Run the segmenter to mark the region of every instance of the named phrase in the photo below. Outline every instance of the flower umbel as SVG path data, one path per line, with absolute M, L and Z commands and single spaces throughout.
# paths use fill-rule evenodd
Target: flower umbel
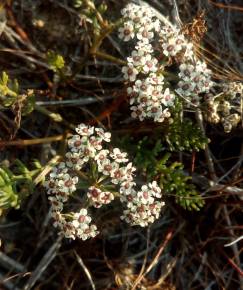
M 106 143 L 110 142 L 111 134 L 100 128 L 91 127 L 81 123 L 76 129 L 77 135 L 73 135 L 68 142 L 69 150 L 66 154 L 66 159 L 53 168 L 45 184 L 51 205 L 51 214 L 54 221 L 54 226 L 59 228 L 61 234 L 68 238 L 78 238 L 85 240 L 94 237 L 98 234 L 97 226 L 93 223 L 92 212 L 96 209 L 109 204 L 116 198 L 119 198 L 124 208 L 123 215 L 120 217 L 132 225 L 146 226 L 158 219 L 161 209 L 164 203 L 161 199 L 161 190 L 155 181 L 147 185 L 143 185 L 140 190 L 136 190 L 136 184 L 134 180 L 134 173 L 136 169 L 130 161 L 126 152 L 122 152 L 119 148 L 107 148 Z M 73 208 L 78 208 L 78 212 L 70 210 L 69 200 L 76 195 L 81 201 L 81 206 L 77 204 Z

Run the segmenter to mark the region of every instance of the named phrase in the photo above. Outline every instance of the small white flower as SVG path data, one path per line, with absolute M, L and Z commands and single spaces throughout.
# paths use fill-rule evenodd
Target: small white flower
M 66 162 L 67 167 L 72 168 L 78 170 L 80 170 L 83 166 L 85 162 L 85 161 L 79 153 L 75 152 L 67 152 L 66 155 L 65 155 L 67 159 Z
M 111 133 L 110 132 L 106 132 L 101 128 L 95 128 L 96 133 L 101 139 L 102 140 L 106 142 L 110 142 L 111 137 Z
M 98 165 L 103 163 L 106 160 L 109 153 L 109 150 L 107 150 L 103 149 L 99 151 L 94 158 L 97 162 L 98 164 Z
M 102 138 L 94 136 L 91 136 L 89 139 L 90 151 L 92 152 L 90 156 L 94 157 L 94 154 L 92 154 L 93 152 L 96 153 L 96 150 L 101 150 L 102 148 L 102 141 L 104 140 L 102 136 Z M 105 139 L 105 136 L 104 137 Z
M 142 41 L 138 41 L 135 47 L 136 50 L 143 52 L 143 55 L 151 54 L 154 50 L 153 51 L 153 46 L 149 43 L 144 42 Z
M 76 152 L 78 152 L 81 147 L 82 147 L 84 143 L 85 145 L 85 141 L 87 142 L 87 138 L 85 138 L 85 140 L 82 138 L 78 135 L 73 135 L 68 141 L 68 145 L 71 151 Z
M 153 28 L 157 33 L 161 30 L 161 24 L 159 20 L 160 19 L 157 19 L 152 22 Z
M 146 78 L 147 83 L 151 84 L 152 85 L 163 85 L 164 81 L 164 76 L 162 74 L 158 75 L 155 73 L 150 73 L 148 77 L 149 78 Z
M 66 222 L 63 226 L 62 230 L 65 237 L 68 238 L 75 239 L 75 228 L 72 223 L 73 222 Z
M 112 179 L 111 180 L 112 183 L 114 184 L 118 184 L 122 182 L 124 180 L 126 173 L 124 169 L 125 168 L 121 168 L 117 167 L 112 170 L 110 175 Z
M 136 80 L 136 81 L 133 87 L 133 91 L 139 94 L 151 94 L 154 88 L 153 84 L 152 86 L 151 83 L 146 79 L 144 80 Z
M 173 105 L 174 104 L 175 96 L 172 92 L 171 94 L 169 87 L 168 89 L 167 87 L 163 94 L 163 97 L 162 102 L 165 106 L 169 106 L 169 107 Z
M 137 198 L 138 196 L 139 202 L 141 202 L 143 204 L 152 204 L 154 201 L 154 199 L 150 193 L 150 191 L 147 185 L 143 185 L 141 189 L 142 190 L 137 193 Z
M 149 54 L 145 56 L 145 59 L 144 64 L 142 68 L 142 71 L 146 74 L 150 72 L 156 72 L 158 69 L 157 65 L 158 61 L 157 59 L 153 57 Z
M 133 18 L 136 13 L 141 9 L 140 6 L 133 3 L 129 3 L 126 7 L 121 10 L 121 13 L 124 17 L 129 18 Z
M 105 204 L 109 204 L 113 199 L 114 201 L 114 195 L 110 192 L 105 192 L 101 190 L 100 189 L 93 186 L 91 186 L 88 191 L 87 195 L 88 197 L 92 202 L 94 207 L 99 208 L 103 205 Z
M 132 162 L 129 162 L 125 167 L 126 174 L 126 178 L 127 180 L 131 180 L 133 179 L 132 176 L 133 172 L 137 171 L 135 170 L 137 169 L 133 166 Z
M 193 76 L 194 74 L 195 76 L 195 67 L 191 64 L 182 63 L 179 67 L 180 71 L 180 73 L 178 75 L 180 78 L 186 81 L 190 80 Z
M 132 64 L 128 63 L 128 65 L 123 67 L 122 66 L 122 71 L 124 75 L 124 77 L 127 81 L 128 80 L 132 82 L 135 81 L 137 76 L 139 72 L 138 71 Z
M 125 22 L 123 27 L 121 27 L 118 29 L 119 35 L 118 35 L 120 39 L 125 40 L 123 41 L 128 41 L 133 38 L 134 38 L 135 34 L 134 33 L 134 27 L 132 22 L 130 20 L 129 22 Z
M 129 195 L 133 193 L 134 191 L 134 189 L 133 189 L 136 184 L 133 180 L 126 180 L 122 182 L 120 186 L 120 193 L 123 195 Z
M 150 193 L 155 197 L 157 198 L 161 198 L 161 189 L 158 185 L 156 181 L 152 181 L 154 182 L 148 184 L 148 188 L 150 189 Z
M 84 228 L 82 227 L 87 227 L 83 225 L 87 224 L 90 224 L 91 220 L 91 218 L 88 214 L 88 212 L 86 208 L 81 208 L 79 212 L 74 214 L 73 223 L 76 226 L 74 227 L 78 227 L 82 229 Z
M 126 152 L 121 152 L 119 148 L 114 148 L 111 154 L 110 155 L 115 161 L 119 163 L 123 162 L 127 162 L 128 161 L 127 154 Z
M 130 107 L 131 111 L 132 111 L 131 116 L 134 118 L 139 118 L 140 121 L 143 121 L 145 119 L 146 115 L 146 113 L 141 105 L 137 106 L 134 106 Z
M 75 129 L 78 134 L 82 136 L 89 136 L 93 134 L 94 132 L 94 128 L 86 125 L 84 124 L 80 124 L 75 128 L 77 129 Z
M 168 41 L 163 43 L 162 46 L 164 55 L 169 56 L 167 57 L 174 56 L 175 56 L 185 48 L 185 40 L 183 36 L 181 35 L 177 35 L 179 36 L 175 36 L 168 39 Z
M 143 66 L 145 61 L 144 56 L 143 58 L 144 54 L 144 51 L 140 49 L 141 50 L 133 50 L 130 57 L 127 58 L 128 63 L 129 63 L 133 66 L 137 67 L 138 66 Z
M 63 203 L 54 196 L 51 196 L 47 198 L 50 200 L 51 204 L 51 210 L 57 212 L 61 212 L 63 209 Z
M 71 177 L 69 174 L 65 174 L 62 178 L 62 179 L 58 181 L 58 186 L 62 192 L 71 193 L 75 191 L 76 189 L 76 185 L 78 181 L 78 177 L 74 176 L 75 177 Z
M 154 37 L 154 33 L 151 31 L 149 29 L 148 25 L 144 26 L 146 27 L 141 27 L 138 31 L 136 35 L 138 40 L 143 41 L 141 42 L 149 43 L 152 38 Z
M 113 162 L 112 162 L 108 159 L 105 160 L 105 161 L 98 165 L 98 171 L 101 172 L 102 172 L 102 174 L 110 176 L 112 171 L 118 168 L 119 167 L 117 163 Z

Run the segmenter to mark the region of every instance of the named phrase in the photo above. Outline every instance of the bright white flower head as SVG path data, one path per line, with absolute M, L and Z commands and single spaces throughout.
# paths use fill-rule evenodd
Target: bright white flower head
M 172 92 L 171 93 L 169 88 L 166 88 L 163 94 L 162 103 L 166 106 L 168 107 L 173 106 L 175 98 L 175 96 Z
M 134 37 L 137 41 L 135 48 L 127 59 L 127 65 L 121 68 L 125 79 L 133 83 L 127 88 L 127 92 L 130 97 L 131 113 L 132 117 L 137 118 L 141 121 L 151 117 L 155 122 L 162 122 L 171 115 L 175 101 L 178 96 L 183 98 L 187 106 L 191 104 L 197 105 L 200 101 L 201 93 L 208 93 L 214 84 L 211 80 L 211 72 L 207 67 L 206 63 L 199 61 L 193 50 L 193 44 L 188 40 L 180 29 L 168 23 L 162 23 L 157 17 L 153 10 L 148 8 L 146 4 L 139 5 L 133 4 L 128 4 L 122 12 L 125 23 L 129 22 L 133 26 L 134 32 Z M 178 85 L 175 91 L 177 94 L 172 93 L 168 88 L 164 88 L 158 87 L 164 85 L 171 87 L 167 80 L 164 80 L 164 70 L 173 63 L 179 65 L 179 78 Z
M 128 66 L 124 66 L 122 69 L 123 75 L 124 73 L 124 77 L 127 81 L 128 80 L 132 82 L 136 80 L 136 76 L 137 76 L 139 72 L 138 71 L 133 65 L 129 63 Z
M 98 232 L 96 225 L 92 223 L 92 219 L 88 212 L 88 208 L 92 206 L 97 209 L 110 203 L 118 196 L 123 205 L 127 208 L 124 212 L 122 218 L 133 225 L 145 226 L 152 222 L 159 217 L 159 210 L 162 206 L 162 202 L 159 203 L 156 199 L 161 198 L 161 191 L 155 182 L 142 186 L 140 191 L 136 191 L 136 183 L 134 179 L 135 166 L 129 161 L 127 153 L 122 151 L 118 148 L 113 149 L 105 147 L 106 142 L 110 142 L 111 134 L 103 129 L 80 124 L 75 131 L 80 135 L 73 135 L 68 142 L 69 150 L 66 154 L 66 159 L 55 166 L 49 176 L 49 180 L 45 182 L 45 186 L 48 192 L 51 205 L 51 215 L 54 220 L 54 224 L 65 237 L 73 239 L 78 238 L 85 240 L 96 236 Z M 71 196 L 76 193 L 80 194 L 80 188 L 87 188 L 87 194 L 83 194 L 81 189 L 82 198 L 85 202 L 86 207 L 81 208 L 78 212 L 63 213 L 66 209 L 66 204 Z
M 80 124 L 75 130 L 76 130 L 76 132 L 82 136 L 91 136 L 94 132 L 94 128 L 92 127 L 90 127 L 84 124 Z
M 124 23 L 124 26 L 120 28 L 119 28 L 118 32 L 119 30 L 119 38 L 120 38 L 124 41 L 128 41 L 135 37 L 134 28 L 134 27 L 133 23 L 129 21 L 129 22 Z

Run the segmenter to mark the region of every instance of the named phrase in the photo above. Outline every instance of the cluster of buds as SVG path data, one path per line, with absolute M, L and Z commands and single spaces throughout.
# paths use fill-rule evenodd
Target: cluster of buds
M 224 100 L 224 101 L 220 108 L 223 113 L 222 120 L 222 124 L 226 133 L 229 133 L 233 128 L 237 127 L 238 124 L 241 120 L 242 116 L 242 109 L 243 87 L 243 83 L 237 82 L 231 82 L 227 83 L 223 83 L 223 91 L 224 95 L 228 100 L 229 101 Z
M 241 98 L 243 95 L 242 85 L 237 83 L 233 83 L 225 84 L 224 82 L 223 86 L 223 92 L 220 94 L 215 96 L 209 93 L 206 97 L 206 104 L 207 108 L 205 111 L 205 116 L 208 121 L 212 123 L 221 123 L 226 133 L 232 132 L 230 131 L 237 126 L 241 119 L 240 113 L 241 111 Z
M 223 83 L 222 85 L 222 89 L 225 95 L 229 97 L 229 99 L 239 100 L 243 95 L 243 83 L 241 82 L 230 82 L 228 83 Z
M 222 119 L 222 123 L 224 130 L 226 133 L 230 133 L 233 128 L 237 127 L 237 126 L 241 119 L 240 115 L 236 113 L 233 113 L 229 115 Z
M 136 43 L 135 48 L 127 59 L 127 65 L 121 68 L 125 79 L 132 84 L 127 88 L 127 92 L 130 97 L 130 102 L 132 113 L 132 117 L 137 118 L 142 121 L 146 118 L 151 118 L 156 122 L 162 122 L 171 116 L 171 111 L 175 102 L 176 96 L 180 96 L 190 104 L 198 104 L 200 93 L 207 93 L 214 84 L 211 80 L 211 72 L 207 67 L 206 63 L 198 60 L 193 50 L 193 44 L 188 41 L 180 30 L 173 26 L 163 23 L 157 18 L 155 13 L 151 8 L 146 5 L 137 5 L 132 3 L 127 5 L 122 11 L 124 22 L 123 26 L 119 30 L 119 37 L 125 41 L 136 39 Z M 175 75 L 174 78 L 179 80 L 177 88 L 173 93 L 165 69 L 174 63 L 179 64 L 179 75 Z
M 164 203 L 161 199 L 161 190 L 155 181 L 147 185 L 143 185 L 140 191 L 136 191 L 136 184 L 134 180 L 134 174 L 135 168 L 129 160 L 126 152 L 122 152 L 119 148 L 110 149 L 104 144 L 110 142 L 111 134 L 105 131 L 101 128 L 96 128 L 80 124 L 76 129 L 77 134 L 74 135 L 68 140 L 69 152 L 66 153 L 65 160 L 52 169 L 48 179 L 45 183 L 51 204 L 51 213 L 54 220 L 54 225 L 58 227 L 60 231 L 65 237 L 74 239 L 77 237 L 83 240 L 96 236 L 98 232 L 96 225 L 92 223 L 92 219 L 88 212 L 90 208 L 99 208 L 112 202 L 116 197 L 120 199 L 124 209 L 123 214 L 121 218 L 133 225 L 145 226 L 155 221 L 158 217 Z M 78 208 L 78 212 L 64 212 L 64 209 L 71 208 L 67 205 L 70 198 L 80 193 L 81 204 Z

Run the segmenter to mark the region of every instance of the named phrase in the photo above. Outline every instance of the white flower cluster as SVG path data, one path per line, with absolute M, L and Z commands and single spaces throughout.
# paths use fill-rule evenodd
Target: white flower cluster
M 171 57 L 181 58 L 181 61 L 186 60 L 192 59 L 194 54 L 193 49 L 193 44 L 189 42 L 188 41 L 178 28 L 167 25 L 163 25 L 160 31 L 159 36 L 159 41 L 161 44 L 162 50 L 164 55 L 170 58 Z
M 199 94 L 202 93 L 208 93 L 214 84 L 211 79 L 211 70 L 208 69 L 206 63 L 198 60 L 195 64 L 192 64 L 192 62 L 186 63 L 182 63 L 179 67 L 180 71 L 178 75 L 181 79 L 178 83 L 178 88 L 176 92 L 184 97 L 190 97 L 190 102 L 198 104 L 199 100 Z
M 72 216 L 65 217 L 67 216 L 62 213 L 65 204 L 68 200 L 71 194 L 76 191 L 76 185 L 78 182 L 78 177 L 69 173 L 69 169 L 66 164 L 63 162 L 56 167 L 54 167 L 52 172 L 50 173 L 48 182 L 47 180 L 45 184 L 48 191 L 49 197 L 51 204 L 51 215 L 54 220 L 54 226 L 59 228 L 60 232 L 63 233 L 66 238 L 70 238 L 74 239 L 78 237 L 84 240 L 88 238 L 96 236 L 98 234 L 97 229 L 95 225 L 90 224 L 91 218 L 85 208 L 80 209 L 80 211 Z
M 100 190 L 100 189 L 93 186 L 92 186 L 90 187 L 89 187 L 87 195 L 90 200 L 91 200 L 94 207 L 99 208 L 103 205 L 105 204 L 109 204 L 113 199 L 114 201 L 114 195 L 110 192 L 107 191 L 107 192 Z
M 132 225 L 139 225 L 143 227 L 147 226 L 155 221 L 159 216 L 161 209 L 164 205 L 164 202 L 156 200 L 161 198 L 161 190 L 155 181 L 153 182 L 142 186 L 141 190 L 137 192 L 133 190 L 129 190 L 130 193 L 123 197 L 123 201 L 127 201 L 127 209 L 125 209 L 121 218 Z
M 138 40 L 148 43 L 150 39 L 153 39 L 154 35 L 153 29 L 158 32 L 160 29 L 160 22 L 157 18 L 156 20 L 153 10 L 146 6 L 142 5 L 141 6 L 131 3 L 121 10 L 121 14 L 122 14 L 124 19 L 124 23 L 123 27 L 119 28 L 119 37 L 125 41 L 128 41 L 134 38 L 135 34 L 136 34 Z
M 154 49 L 151 43 L 154 39 L 156 33 L 158 34 L 161 28 L 160 21 L 156 18 L 152 9 L 150 9 L 146 6 L 141 6 L 134 4 L 130 4 L 121 11 L 125 21 L 123 26 L 119 30 L 119 37 L 125 41 L 129 40 L 136 37 L 137 41 L 135 48 L 127 59 L 127 65 L 122 68 L 122 71 L 126 80 L 135 83 L 130 87 L 128 87 L 127 91 L 130 96 L 130 102 L 132 113 L 132 117 L 137 118 L 142 121 L 146 118 L 152 118 L 156 122 L 163 122 L 165 118 L 171 117 L 168 107 L 173 106 L 175 97 L 169 88 L 164 88 L 163 65 L 159 64 L 158 60 L 154 55 Z
M 124 19 L 123 27 L 119 28 L 119 37 L 125 41 L 136 39 L 136 43 L 135 48 L 127 59 L 127 65 L 121 68 L 125 79 L 133 83 L 132 86 L 128 87 L 127 92 L 130 97 L 130 102 L 132 113 L 132 117 L 137 118 L 142 121 L 146 118 L 151 118 L 156 122 L 163 122 L 165 118 L 169 118 L 171 114 L 171 109 L 174 105 L 176 95 L 171 91 L 169 83 L 165 78 L 165 67 L 175 63 L 180 63 L 180 72 L 176 77 L 180 79 L 178 83 L 176 93 L 184 99 L 189 99 L 189 103 L 198 103 L 199 98 L 198 94 L 208 92 L 213 85 L 211 78 L 211 71 L 207 68 L 206 63 L 198 60 L 193 51 L 193 44 L 188 41 L 178 28 L 167 24 L 161 23 L 151 8 L 146 5 L 137 5 L 132 3 L 127 5 L 121 12 Z
M 68 144 L 70 151 L 66 153 L 66 157 L 65 161 L 58 164 L 52 171 L 49 176 L 49 180 L 45 183 L 51 204 L 51 211 L 54 221 L 54 225 L 58 227 L 65 237 L 74 239 L 77 237 L 85 240 L 98 234 L 96 225 L 91 223 L 92 219 L 88 214 L 88 208 L 92 206 L 98 208 L 112 202 L 117 195 L 126 208 L 122 217 L 130 224 L 135 225 L 145 226 L 155 221 L 159 216 L 161 209 L 164 204 L 161 200 L 161 190 L 155 181 L 147 185 L 142 186 L 141 191 L 135 191 L 136 184 L 134 181 L 134 173 L 135 169 L 131 162 L 129 162 L 126 152 L 121 152 L 119 148 L 109 149 L 104 148 L 106 142 L 110 142 L 111 134 L 100 128 L 96 128 L 80 124 L 76 129 L 77 134 L 72 136 L 69 140 Z M 67 213 L 63 213 L 64 205 L 77 189 L 82 188 L 83 181 L 87 189 L 87 193 L 83 198 L 85 207 L 81 208 L 78 213 L 71 212 Z

